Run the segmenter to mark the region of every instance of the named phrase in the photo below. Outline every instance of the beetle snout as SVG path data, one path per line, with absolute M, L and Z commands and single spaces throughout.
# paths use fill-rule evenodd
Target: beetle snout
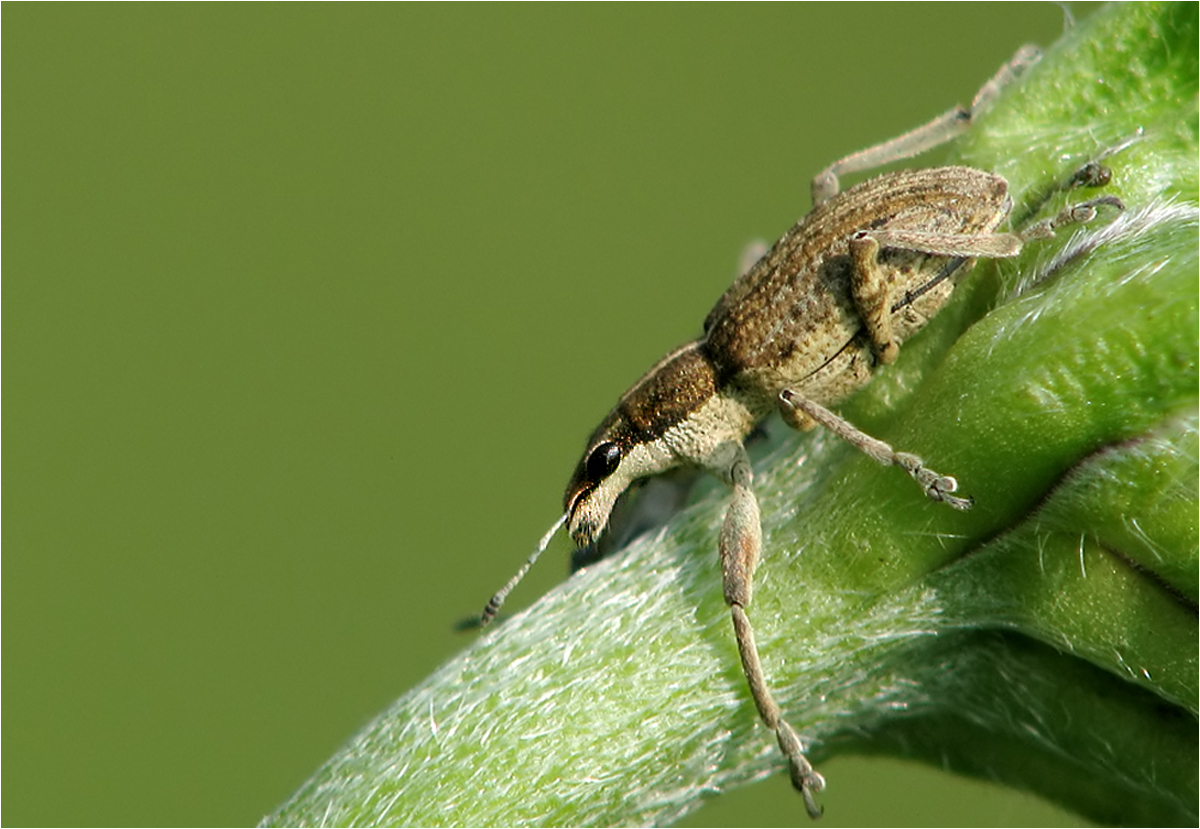
M 567 512 L 568 516 L 567 523 L 568 533 L 574 543 L 581 548 L 595 543 L 606 528 L 617 493 L 611 492 L 609 487 L 601 486 L 582 490 L 569 502 Z

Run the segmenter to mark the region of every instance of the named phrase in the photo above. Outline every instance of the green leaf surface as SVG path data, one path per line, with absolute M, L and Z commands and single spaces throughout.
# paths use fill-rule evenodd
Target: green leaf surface
M 1055 189 L 1085 162 L 1099 158 L 1114 174 L 1104 193 L 1120 196 L 1127 208 L 1028 247 L 1014 262 L 978 265 L 952 304 L 842 412 L 862 428 L 956 476 L 976 507 L 961 513 L 929 501 L 901 472 L 877 465 L 826 433 L 793 434 L 776 423 L 752 453 L 764 525 L 764 557 L 751 610 L 768 679 L 816 764 L 844 751 L 912 757 L 1038 792 L 1096 821 L 1193 825 L 1197 819 L 1197 351 L 1197 5 L 1132 4 L 1110 9 L 1068 34 L 955 148 L 955 161 L 1002 173 L 1012 184 L 1015 217 L 1042 218 L 1097 193 Z M 715 542 L 728 495 L 719 483 L 704 483 L 668 526 L 574 577 L 467 648 L 364 729 L 268 821 L 275 824 L 600 825 L 670 823 L 721 791 L 782 771 L 782 759 L 749 698 L 721 594 Z

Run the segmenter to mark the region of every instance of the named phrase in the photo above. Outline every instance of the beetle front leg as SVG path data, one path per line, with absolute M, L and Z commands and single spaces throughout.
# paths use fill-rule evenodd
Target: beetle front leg
M 728 473 L 733 490 L 731 502 L 721 531 L 719 543 L 723 574 L 724 598 L 730 608 L 741 662 L 756 707 L 763 721 L 775 734 L 780 748 L 788 763 L 791 782 L 803 797 L 810 817 L 819 817 L 822 812 L 815 799 L 815 794 L 824 788 L 825 780 L 812 766 L 803 753 L 803 744 L 793 728 L 786 721 L 766 682 L 753 631 L 746 609 L 752 598 L 754 573 L 758 564 L 761 547 L 761 524 L 757 500 L 751 488 L 752 475 L 745 451 L 739 446 L 737 456 Z
M 786 388 L 779 395 L 780 406 L 785 411 L 785 420 L 802 420 L 797 414 L 816 422 L 849 442 L 882 465 L 897 465 L 910 475 L 933 500 L 944 502 L 957 509 L 968 509 L 974 504 L 970 498 L 963 498 L 953 495 L 959 485 L 953 476 L 945 476 L 927 467 L 919 456 L 909 453 L 895 451 L 892 446 L 863 432 L 848 421 L 821 405 L 807 399 L 798 391 Z

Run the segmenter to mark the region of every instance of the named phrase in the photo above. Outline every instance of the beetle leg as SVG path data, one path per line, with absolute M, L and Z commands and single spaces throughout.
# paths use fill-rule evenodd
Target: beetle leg
M 891 300 L 889 287 L 878 265 L 879 243 L 877 238 L 868 232 L 861 232 L 853 235 L 849 242 L 849 249 L 853 270 L 851 290 L 855 304 L 865 326 L 878 362 L 882 364 L 890 364 L 897 358 L 899 347 L 893 336 L 891 321 Z
M 895 360 L 899 349 L 892 332 L 891 314 L 894 309 L 893 296 L 878 264 L 879 249 L 886 247 L 948 257 L 997 259 L 1017 256 L 1028 241 L 1053 237 L 1056 230 L 1066 226 L 1085 223 L 1095 218 L 1099 205 L 1106 205 L 1122 211 L 1124 204 L 1114 196 L 1103 196 L 1081 203 L 1067 206 L 1053 217 L 1036 222 L 1017 233 L 943 234 L 909 230 L 887 230 L 859 231 L 850 237 L 848 244 L 852 267 L 851 293 L 879 364 L 889 364 Z
M 1020 253 L 1025 243 L 1034 240 L 1052 238 L 1060 228 L 1092 221 L 1097 216 L 1097 208 L 1103 205 L 1121 211 L 1126 208 L 1118 197 L 1107 195 L 1064 207 L 1058 214 L 1030 225 L 1017 233 L 945 234 L 922 231 L 887 229 L 857 232 L 851 236 L 849 247 L 854 269 L 853 291 L 861 313 L 870 326 L 869 315 L 876 292 L 887 290 L 878 274 L 877 261 L 879 249 L 884 247 L 918 252 L 938 256 L 993 259 L 1014 257 Z M 865 298 L 859 299 L 860 290 Z
M 814 206 L 830 199 L 840 191 L 839 176 L 876 168 L 895 161 L 915 156 L 950 140 L 966 131 L 980 114 L 988 108 L 1004 88 L 1040 59 L 1042 53 L 1036 47 L 1025 45 L 979 90 L 969 108 L 957 106 L 919 127 L 898 137 L 842 158 L 832 164 L 816 176 L 812 182 L 812 198 Z
M 1065 226 L 1090 222 L 1097 214 L 1097 207 L 1104 205 L 1110 206 L 1120 211 L 1125 209 L 1124 204 L 1116 196 L 1102 196 L 1091 200 L 1065 207 L 1054 217 L 1039 221 L 1029 226 L 1016 235 L 1022 242 L 1038 239 L 1053 237 L 1054 231 Z
M 939 256 L 966 258 L 1004 258 L 1016 255 L 1022 248 L 1024 238 L 1010 233 L 966 234 L 945 234 L 900 230 L 873 230 L 854 233 L 848 241 L 852 269 L 851 294 L 868 335 L 877 361 L 881 364 L 893 363 L 900 350 L 893 334 L 891 315 L 894 309 L 894 296 L 878 262 L 881 247 L 914 251 Z
M 757 500 L 751 488 L 752 478 L 749 461 L 741 446 L 728 474 L 733 491 L 731 501 L 720 535 L 720 552 L 723 575 L 724 598 L 730 609 L 741 662 L 755 705 L 763 721 L 775 734 L 779 746 L 788 763 L 790 778 L 794 787 L 803 795 L 808 813 L 815 819 L 823 812 L 815 800 L 815 794 L 824 788 L 825 782 L 804 755 L 802 742 L 794 730 L 786 721 L 766 682 L 753 631 L 746 609 L 752 598 L 754 573 L 757 567 L 761 546 L 761 524 Z
M 918 482 L 929 497 L 937 501 L 942 501 L 957 509 L 969 509 L 973 501 L 953 495 L 959 485 L 953 476 L 945 476 L 927 467 L 919 456 L 909 453 L 895 451 L 892 446 L 863 432 L 827 408 L 803 397 L 797 390 L 785 389 L 779 395 L 781 406 L 794 409 L 843 438 L 881 464 L 898 466 Z

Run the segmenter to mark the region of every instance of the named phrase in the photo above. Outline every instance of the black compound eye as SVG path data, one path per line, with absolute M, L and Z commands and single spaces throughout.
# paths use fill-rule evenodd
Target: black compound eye
M 621 458 L 621 450 L 618 445 L 612 442 L 605 442 L 598 445 L 589 455 L 586 466 L 587 474 L 590 480 L 598 482 L 606 478 L 616 470 Z

